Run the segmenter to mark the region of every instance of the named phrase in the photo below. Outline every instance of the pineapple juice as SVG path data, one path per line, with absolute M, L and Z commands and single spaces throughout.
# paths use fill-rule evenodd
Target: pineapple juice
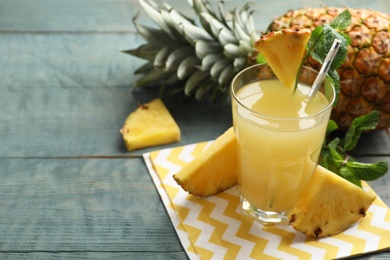
M 318 92 L 315 98 L 308 100 L 307 95 L 310 89 L 307 85 L 300 84 L 295 93 L 291 88 L 287 88 L 276 78 L 253 82 L 244 86 L 235 94 L 235 100 L 233 104 L 233 121 L 239 149 L 239 188 L 244 211 L 266 222 L 270 212 L 280 214 L 282 219 L 286 219 L 287 212 L 292 208 L 298 199 L 316 167 L 331 111 L 330 107 L 333 100 L 328 101 L 324 94 Z M 264 220 L 258 211 L 267 213 Z M 279 220 L 270 220 L 270 222 L 279 222 Z

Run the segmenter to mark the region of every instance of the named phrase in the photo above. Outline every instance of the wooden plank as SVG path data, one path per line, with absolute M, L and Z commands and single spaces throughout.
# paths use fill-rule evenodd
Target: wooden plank
M 141 252 L 146 252 L 146 258 L 157 256 L 159 260 L 182 256 L 182 248 L 163 205 L 146 169 L 142 159 L 0 159 L 1 174 L 0 191 L 0 256 L 21 257 L 49 257 L 55 252 L 57 257 L 74 256 L 88 257 L 101 256 L 116 256 L 125 258 L 131 256 L 141 256 Z M 388 206 L 390 202 L 388 187 L 390 183 L 390 174 L 378 181 L 369 183 Z M 361 160 L 371 160 L 370 156 Z M 390 160 L 388 156 L 384 160 Z
M 384 130 L 380 130 L 372 132 L 364 132 L 358 142 L 357 146 L 350 153 L 355 156 L 363 155 L 382 156 L 389 155 L 390 147 L 390 137 L 388 132 Z
M 140 104 L 158 96 L 156 89 L 132 92 L 131 82 L 136 79 L 132 72 L 142 63 L 139 59 L 120 53 L 129 45 L 138 43 L 143 40 L 136 36 L 112 35 L 59 35 L 6 35 L 0 38 L 0 49 L 5 50 L 9 53 L 0 64 L 0 70 L 2 74 L 0 105 L 0 138 L 4 140 L 0 150 L 0 157 L 43 156 L 75 156 L 98 155 L 116 156 L 129 154 L 124 147 L 119 131 L 127 115 Z M 214 139 L 232 125 L 230 108 L 228 104 L 211 104 L 207 101 L 199 102 L 192 100 L 179 101 L 177 97 L 166 100 L 168 107 L 182 130 L 182 142 L 173 145 L 181 145 Z M 390 140 L 385 132 L 367 133 L 354 151 L 357 154 L 390 155 Z M 147 150 L 130 153 L 139 154 Z
M 188 258 L 185 252 L 160 252 L 156 253 L 152 252 L 111 252 L 23 252 L 0 253 L 0 259 L 14 260 L 35 259 L 43 260 L 64 259 L 82 259 L 105 260 L 109 259 L 122 260 L 136 259 L 145 260 L 183 260 Z
M 159 252 L 172 253 L 183 251 L 168 216 L 146 168 L 142 159 L 91 159 L 87 160 L 7 159 L 0 159 L 1 174 L 0 191 L 0 252 L 78 252 Z
M 138 3 L 135 1 L 117 1 L 95 0 L 90 1 L 84 0 L 50 1 L 52 0 L 35 0 L 31 1 L 25 0 L 11 0 L 13 1 L 2 0 L 0 3 L 0 31 L 7 32 L 42 32 L 51 31 L 55 32 L 64 31 L 70 32 L 113 31 L 134 31 L 134 27 L 131 25 L 131 21 L 138 8 Z
M 79 35 L 69 34 L 50 35 L 42 34 L 2 34 L 0 38 L 0 50 L 5 53 L 0 62 L 0 68 L 2 79 L 0 83 L 0 89 L 6 89 L 27 88 L 31 89 L 48 88 L 72 88 L 76 90 L 80 88 L 95 88 L 102 87 L 106 88 L 130 86 L 134 80 L 133 73 L 145 61 L 121 52 L 136 47 L 144 42 L 139 35 L 109 34 L 83 34 Z
M 107 159 L 102 157 L 115 157 L 137 155 L 160 147 L 128 153 L 125 149 L 118 130 L 127 116 L 136 107 L 138 102 L 145 102 L 157 96 L 157 91 L 151 90 L 131 92 L 131 82 L 135 79 L 132 73 L 143 61 L 123 54 L 119 51 L 138 46 L 143 40 L 135 34 L 131 19 L 139 9 L 137 1 L 77 0 L 58 1 L 46 0 L 0 0 L 0 51 L 5 54 L 0 60 L 0 139 L 2 143 L 0 150 L 0 258 L 11 259 L 87 258 L 96 259 L 182 259 L 186 257 L 144 164 L 141 158 L 123 159 Z M 165 147 L 180 145 L 214 139 L 231 125 L 230 105 L 212 104 L 171 98 L 165 102 L 182 129 L 182 141 Z M 387 136 L 382 131 L 365 135 L 356 152 L 359 159 L 367 161 L 381 159 L 389 161 L 390 150 Z M 263 31 L 272 18 L 291 8 L 320 5 L 323 1 L 297 1 L 283 1 L 282 9 L 261 1 L 255 3 L 256 15 L 256 25 Z M 388 191 L 389 175 L 370 184 L 389 206 L 390 201 Z M 347 4 L 390 12 L 387 0 L 369 2 L 359 0 Z M 167 1 L 187 13 L 191 14 L 187 1 Z M 138 21 L 148 24 L 153 24 L 143 11 Z M 227 10 L 244 3 L 238 1 L 227 1 Z M 327 5 L 345 5 L 342 0 L 327 1 Z M 93 159 L 81 159 L 81 157 L 103 156 Z M 379 258 L 383 255 L 374 255 L 373 259 Z M 62 159 L 53 157 L 72 157 Z M 390 258 L 387 253 L 383 258 Z
M 175 100 L 167 100 L 167 106 L 178 123 L 182 133 L 182 141 L 178 143 L 137 151 L 131 153 L 126 150 L 119 132 L 128 114 L 136 108 L 138 103 L 147 101 L 158 96 L 155 92 L 131 93 L 130 87 L 112 89 L 96 88 L 97 89 L 42 88 L 32 91 L 27 89 L 17 90 L 2 90 L 2 97 L 0 101 L 0 109 L 2 113 L 0 117 L 0 138 L 2 142 L 0 149 L 0 157 L 48 157 L 69 156 L 73 157 L 82 156 L 124 156 L 134 154 L 139 155 L 146 151 L 210 140 L 214 139 L 231 126 L 231 113 L 229 105 L 211 104 L 205 105 L 204 102 L 189 101 L 185 103 Z
M 191 100 L 181 102 L 174 99 L 167 99 L 165 103 L 182 130 L 182 142 L 131 152 L 125 149 L 119 130 L 128 114 L 135 109 L 139 102 L 145 102 L 157 96 L 154 91 L 144 91 L 132 93 L 130 87 L 122 88 L 81 88 L 76 91 L 71 88 L 42 88 L 32 91 L 27 89 L 11 90 L 2 90 L 2 97 L 0 101 L 0 108 L 3 112 L 0 117 L 0 137 L 2 141 L 0 148 L 0 157 L 24 157 L 93 156 L 116 156 L 139 155 L 147 151 L 211 140 L 216 138 L 232 125 L 231 118 L 231 111 L 229 105 L 213 104 Z M 382 131 L 365 133 L 352 153 L 352 155 L 365 155 L 382 156 L 390 154 L 390 141 L 388 135 Z
M 131 93 L 131 88 L 125 88 L 106 89 L 102 88 L 77 90 L 64 88 L 56 88 L 38 89 L 31 91 L 26 89 L 12 91 L 3 89 L 0 101 L 0 108 L 3 112 L 0 117 L 0 137 L 2 141 L 0 148 L 0 157 L 91 156 L 110 156 L 139 155 L 147 151 L 205 141 L 214 139 L 232 125 L 230 106 L 220 104 L 212 104 L 190 100 L 183 102 L 172 99 L 166 101 L 168 108 L 178 123 L 182 133 L 182 141 L 178 143 L 131 152 L 125 149 L 119 130 L 128 114 L 136 108 L 138 102 L 145 102 L 157 96 L 153 91 L 146 91 Z M 365 133 L 352 153 L 354 155 L 390 155 L 390 141 L 388 135 L 383 131 Z
M 0 105 L 0 138 L 6 142 L 0 147 L 0 157 L 41 156 L 122 155 L 126 153 L 119 132 L 127 115 L 135 109 L 139 103 L 146 102 L 159 95 L 155 89 L 132 92 L 131 82 L 135 79 L 133 73 L 140 60 L 119 52 L 127 45 L 139 41 L 138 37 L 130 37 L 119 35 L 7 35 L 0 38 L 0 48 L 14 54 L 5 57 L 5 62 L 0 62 L 0 70 L 2 74 Z M 228 106 L 190 101 L 182 102 L 173 98 L 167 105 L 182 128 L 184 140 L 179 145 L 214 139 L 231 125 L 231 112 Z M 209 124 L 219 120 L 220 124 Z
M 139 21 L 150 25 L 154 23 L 146 15 L 136 0 L 117 1 L 97 0 L 71 0 L 63 1 L 41 0 L 0 0 L 0 32 L 78 32 L 131 32 L 135 30 L 131 22 L 132 19 L 138 11 L 142 11 L 139 17 Z M 298 0 L 294 1 L 286 1 L 278 2 L 277 7 L 266 1 L 258 1 L 254 3 L 256 27 L 260 30 L 265 30 L 272 19 L 291 9 L 310 7 L 317 7 L 325 5 L 323 0 Z M 343 0 L 329 0 L 325 2 L 327 6 L 343 6 L 369 8 L 387 13 L 390 12 L 390 8 L 386 0 L 371 1 L 359 0 L 351 1 L 347 3 Z M 187 1 L 177 0 L 165 0 L 166 3 L 189 16 L 194 17 L 194 13 Z M 225 11 L 227 12 L 237 7 L 241 7 L 246 3 L 239 0 L 231 0 L 225 2 Z M 216 0 L 211 2 L 216 6 Z

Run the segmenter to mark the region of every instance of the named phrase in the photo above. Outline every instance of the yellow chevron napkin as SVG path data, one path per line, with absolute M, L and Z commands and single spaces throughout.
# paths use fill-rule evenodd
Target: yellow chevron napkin
M 251 218 L 241 213 L 240 208 L 238 191 L 236 187 L 216 195 L 205 198 L 200 198 L 190 195 L 178 186 L 172 176 L 208 146 L 212 142 L 201 143 L 166 149 L 144 154 L 144 159 L 153 180 L 189 259 L 332 259 L 358 255 L 376 251 L 390 249 L 390 210 L 379 197 L 374 202 L 369 208 L 365 217 L 359 222 L 342 233 L 334 236 L 317 240 L 312 239 L 301 233 L 295 231 L 290 225 L 280 225 L 265 227 Z M 374 192 L 366 183 L 365 188 Z

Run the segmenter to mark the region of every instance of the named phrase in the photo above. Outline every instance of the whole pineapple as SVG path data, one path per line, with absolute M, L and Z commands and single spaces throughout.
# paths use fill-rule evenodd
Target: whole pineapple
M 252 5 L 246 4 L 225 14 L 223 10 L 223 2 L 219 2 L 216 12 L 206 0 L 189 0 L 195 12 L 197 21 L 187 17 L 165 3 L 158 4 L 152 0 L 138 0 L 148 15 L 152 18 L 159 28 L 154 28 L 138 24 L 135 17 L 133 21 L 140 35 L 145 39 L 146 43 L 125 53 L 145 59 L 146 63 L 134 72 L 143 76 L 134 83 L 135 88 L 152 85 L 160 87 L 165 94 L 169 93 L 166 87 L 173 86 L 171 93 L 181 92 L 199 99 L 210 96 L 214 99 L 220 96 L 228 94 L 229 84 L 233 77 L 241 70 L 255 62 L 257 53 L 254 47 L 254 42 L 258 40 L 260 36 L 256 31 L 254 24 Z M 352 43 L 349 47 L 347 60 L 339 70 L 341 81 L 341 89 L 338 102 L 332 111 L 332 117 L 342 130 L 348 128 L 353 119 L 374 110 L 380 111 L 381 119 L 377 129 L 390 128 L 390 31 L 389 27 L 390 19 L 389 15 L 371 10 L 361 9 L 348 9 L 352 15 L 352 22 L 345 32 L 351 37 Z M 330 8 L 308 8 L 289 11 L 272 22 L 266 31 L 280 30 L 297 24 L 301 27 L 313 29 L 318 25 L 328 23 L 345 9 L 328 7 Z M 320 65 L 315 60 L 309 60 L 308 65 L 318 70 Z
M 339 94 L 339 99 L 335 107 L 333 108 L 332 117 L 338 124 L 340 128 L 347 128 L 351 123 L 354 118 L 368 113 L 374 110 L 380 111 L 381 118 L 377 128 L 382 129 L 390 127 L 390 15 L 371 10 L 349 8 L 352 18 L 352 24 L 343 32 L 350 36 L 352 43 L 348 47 L 348 52 L 347 59 L 338 71 L 341 80 L 340 83 L 341 90 Z M 269 26 L 268 30 L 273 31 L 297 25 L 303 28 L 309 28 L 313 30 L 316 26 L 328 23 L 346 8 L 325 7 L 323 8 L 308 8 L 296 10 L 291 10 L 280 17 L 275 19 Z M 319 71 L 320 64 L 313 59 L 309 59 L 308 64 Z

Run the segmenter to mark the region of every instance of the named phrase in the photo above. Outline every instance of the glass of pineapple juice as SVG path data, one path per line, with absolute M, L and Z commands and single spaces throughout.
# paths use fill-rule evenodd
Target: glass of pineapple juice
M 325 80 L 321 89 L 314 98 L 309 100 L 307 96 L 311 86 L 317 74 L 313 69 L 303 67 L 300 75 L 298 88 L 294 91 L 294 87 L 286 87 L 277 79 L 268 65 L 264 64 L 259 64 L 250 67 L 238 73 L 232 82 L 231 87 L 233 124 L 238 143 L 239 172 L 238 182 L 241 204 L 243 211 L 259 220 L 264 224 L 285 222 L 289 211 L 295 204 L 309 180 L 317 164 L 324 139 L 333 104 L 335 100 L 335 89 L 329 81 Z

